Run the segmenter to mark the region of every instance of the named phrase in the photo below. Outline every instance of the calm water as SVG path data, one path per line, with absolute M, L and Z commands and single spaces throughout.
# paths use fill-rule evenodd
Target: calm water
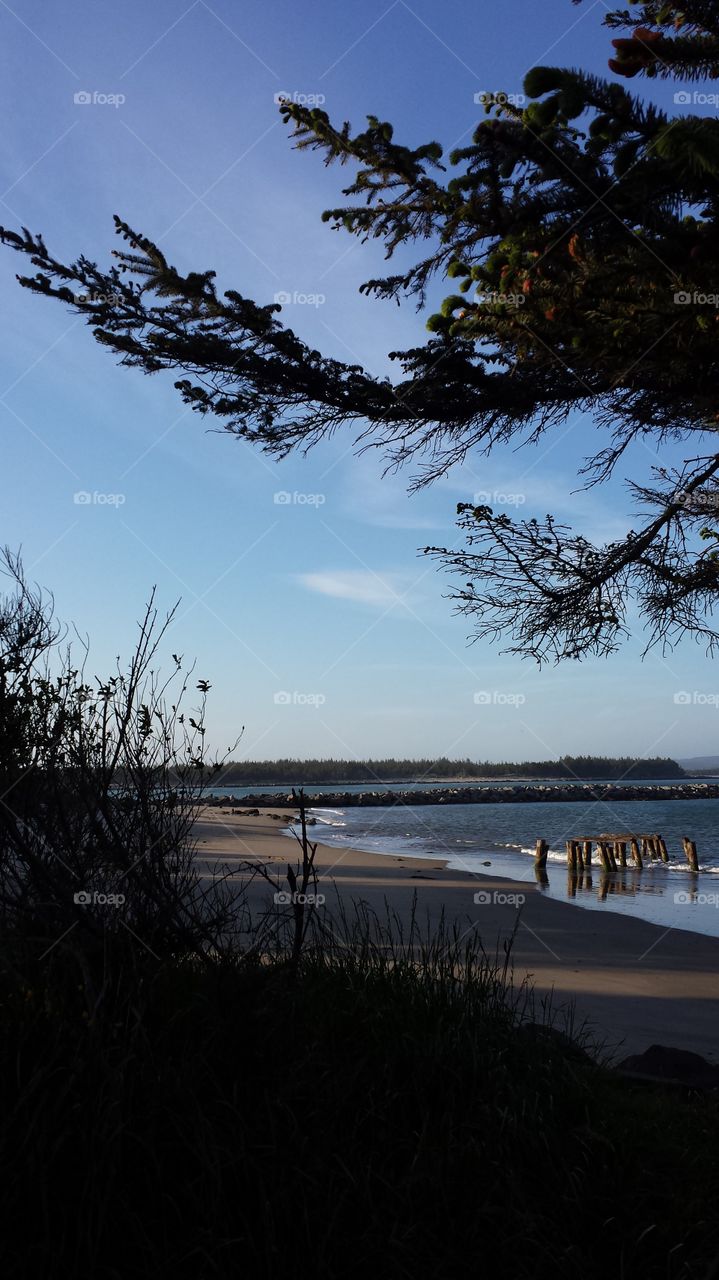
M 536 839 L 543 836 L 549 843 L 547 894 L 593 910 L 610 910 L 638 916 L 658 924 L 719 936 L 719 800 L 659 800 L 628 802 L 559 802 L 432 805 L 312 810 L 318 824 L 313 831 L 323 843 L 341 848 L 354 847 L 378 853 L 408 855 L 434 860 L 446 858 L 453 869 L 535 883 L 533 860 Z M 585 877 L 571 885 L 566 870 L 565 841 L 573 836 L 598 834 L 603 831 L 661 833 L 666 840 L 671 863 L 646 865 L 642 872 L 629 869 L 606 877 L 594 866 L 590 885 Z M 690 875 L 682 851 L 682 836 L 696 840 L 700 867 L 699 876 Z M 288 794 L 289 787 L 221 788 L 222 792 L 240 799 L 252 790 Z M 364 785 L 340 788 L 349 791 L 368 790 Z M 310 790 L 329 792 L 340 787 L 315 787 Z M 410 790 L 404 783 L 386 789 Z

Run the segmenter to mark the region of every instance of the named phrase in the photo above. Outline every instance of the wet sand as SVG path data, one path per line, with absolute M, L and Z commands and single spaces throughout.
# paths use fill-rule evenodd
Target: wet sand
M 553 1009 L 576 1005 L 576 1021 L 589 1021 L 594 1035 L 621 1056 L 642 1051 L 654 1043 L 683 1047 L 719 1062 L 719 939 L 674 928 L 665 928 L 626 915 L 588 911 L 543 895 L 535 884 L 496 876 L 447 870 L 446 862 L 333 848 L 318 843 L 315 863 L 329 912 L 340 895 L 346 905 L 359 899 L 383 916 L 386 902 L 404 919 L 408 919 L 416 892 L 419 921 L 437 922 L 443 909 L 449 922 L 456 919 L 467 932 L 476 931 L 490 954 L 513 932 L 518 910 L 511 897 L 519 893 L 525 897 L 513 950 L 515 984 L 528 976 L 540 998 L 551 993 Z M 200 862 L 229 866 L 258 861 L 276 866 L 279 875 L 296 860 L 300 847 L 281 833 L 289 814 L 267 809 L 257 817 L 244 817 L 211 807 L 203 812 L 196 826 Z M 251 888 L 250 903 L 257 907 L 272 900 L 269 887 L 256 879 Z M 313 842 L 317 827 L 308 829 Z

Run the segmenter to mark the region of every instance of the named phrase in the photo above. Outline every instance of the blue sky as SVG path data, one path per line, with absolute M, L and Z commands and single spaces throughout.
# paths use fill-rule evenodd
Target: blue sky
M 484 644 L 467 645 L 467 621 L 452 614 L 445 580 L 416 550 L 427 543 L 455 543 L 455 504 L 482 492 L 524 515 L 554 512 L 594 538 L 617 536 L 632 524 L 622 484 L 577 496 L 576 467 L 598 440 L 590 420 L 576 418 L 537 448 L 473 459 L 429 490 L 409 498 L 406 475 L 383 477 L 381 456 L 354 454 L 350 434 L 278 465 L 184 409 L 167 375 L 150 378 L 117 367 L 76 316 L 24 293 L 13 281 L 19 262 L 7 252 L 0 257 L 4 299 L 1 324 L 2 541 L 22 549 L 28 573 L 55 594 L 58 612 L 91 638 L 91 669 L 105 673 L 117 653 L 128 654 L 142 605 L 154 583 L 163 607 L 183 598 L 166 649 L 197 657 L 198 672 L 213 683 L 209 720 L 212 742 L 221 750 L 246 726 L 238 757 L 440 755 L 495 759 L 541 758 L 580 752 L 693 755 L 716 750 L 715 667 L 694 643 L 641 660 L 641 635 L 612 659 L 539 670 Z M 526 68 L 541 62 L 606 70 L 610 33 L 601 27 L 604 3 L 490 3 L 366 0 L 365 4 L 159 0 L 100 6 L 95 0 L 0 0 L 0 90 L 6 125 L 0 138 L 0 222 L 40 230 L 57 256 L 109 258 L 114 212 L 157 241 L 180 270 L 217 269 L 219 284 L 269 303 L 279 291 L 291 295 L 286 321 L 324 353 L 358 362 L 379 375 L 391 369 L 385 353 L 424 340 L 424 316 L 358 296 L 359 284 L 384 270 L 381 250 L 332 231 L 319 219 L 323 208 L 336 204 L 348 170 L 325 169 L 317 155 L 293 152 L 273 98 L 279 93 L 322 95 L 331 117 L 361 126 L 367 112 L 394 121 L 396 138 L 414 146 L 435 137 L 447 150 L 469 140 L 479 113 L 473 95 L 490 89 L 519 93 Z M 642 445 L 628 461 L 644 472 L 653 459 Z

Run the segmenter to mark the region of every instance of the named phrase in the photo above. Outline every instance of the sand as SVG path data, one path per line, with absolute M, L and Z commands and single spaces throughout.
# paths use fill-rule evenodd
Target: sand
M 408 919 L 415 892 L 420 920 L 437 921 L 443 908 L 449 921 L 456 919 L 467 932 L 476 931 L 489 953 L 509 937 L 517 919 L 517 906 L 505 897 L 522 893 L 525 897 L 513 950 L 515 983 L 528 976 L 541 998 L 551 993 L 553 1009 L 575 1009 L 576 1021 L 587 1021 L 594 1035 L 618 1057 L 639 1052 L 656 1043 L 686 1048 L 719 1063 L 719 939 L 661 926 L 617 913 L 590 911 L 544 896 L 534 883 L 448 870 L 445 862 L 327 847 L 319 842 L 315 862 L 329 911 L 338 898 L 361 900 L 383 915 L 386 901 L 403 917 Z M 257 860 L 276 865 L 280 875 L 289 861 L 294 865 L 300 847 L 281 832 L 289 817 L 286 812 L 273 821 L 272 810 L 262 810 L 259 817 L 242 817 L 210 807 L 199 818 L 196 830 L 201 861 L 231 865 Z M 272 896 L 268 886 L 254 882 L 254 905 Z M 318 828 L 308 829 L 312 840 Z

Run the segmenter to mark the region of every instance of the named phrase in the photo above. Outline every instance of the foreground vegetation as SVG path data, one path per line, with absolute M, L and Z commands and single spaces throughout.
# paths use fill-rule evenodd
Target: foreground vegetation
M 251 874 L 279 890 L 273 868 L 199 870 L 193 828 L 203 756 L 205 681 L 196 681 L 200 708 L 180 710 L 191 673 L 177 668 L 163 684 L 155 660 L 163 633 L 151 604 L 140 623 L 137 652 L 111 679 L 88 680 L 61 646 L 50 603 L 26 583 L 18 559 L 5 555 L 13 593 L 0 604 L 0 1112 L 1 1250 L 5 1277 L 26 1280 L 164 1280 L 284 1280 L 288 1276 L 460 1277 L 490 1267 L 517 1280 L 631 1277 L 683 1280 L 705 1277 L 719 1252 L 717 1224 L 719 1108 L 716 1100 L 646 1095 L 600 1066 L 571 1037 L 546 1029 L 552 1011 L 534 1008 L 530 991 L 512 988 L 510 953 L 488 956 L 476 935 L 441 926 L 431 937 L 391 916 L 381 922 L 358 906 L 353 917 L 331 918 L 308 900 L 316 886 L 313 848 L 300 821 L 301 856 L 275 906 L 250 916 L 246 891 Z
M 707 1275 L 719 1247 L 717 1223 L 719 1112 L 718 1102 L 642 1092 L 591 1061 L 570 1039 L 537 1030 L 530 994 L 512 989 L 507 959 L 485 956 L 478 941 L 440 932 L 432 942 L 362 915 L 317 935 L 295 967 L 280 947 L 263 965 L 240 951 L 204 965 L 177 957 L 155 967 L 149 958 L 144 978 L 124 991 L 120 983 L 98 1016 L 88 1016 L 82 994 L 57 962 L 33 967 L 32 984 L 3 968 L 1 1009 L 3 1114 L 0 1165 L 4 1194 L 3 1249 L 6 1277 L 196 1280 L 245 1275 L 257 1280 L 284 1280 L 288 1276 L 460 1277 L 488 1270 L 518 1278 L 634 1277 L 681 1280 Z

